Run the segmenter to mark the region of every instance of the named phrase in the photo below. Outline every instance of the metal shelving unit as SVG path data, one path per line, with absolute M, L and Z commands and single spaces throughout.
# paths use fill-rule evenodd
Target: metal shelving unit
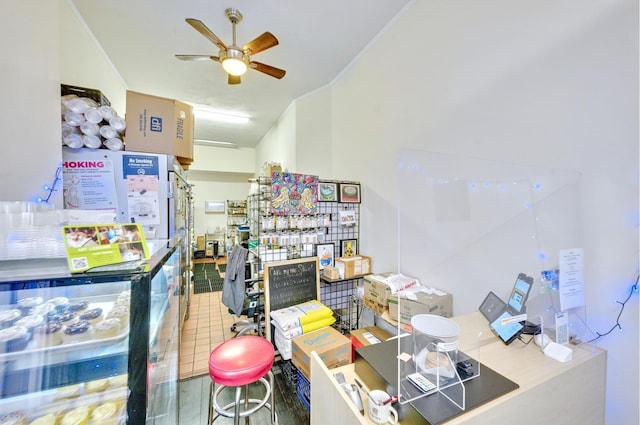
M 256 180 L 257 189 L 248 196 L 247 209 L 247 223 L 249 227 L 249 249 L 253 256 L 257 274 L 261 274 L 264 263 L 316 256 L 316 244 L 334 243 L 333 259 L 340 256 L 341 241 L 347 239 L 359 239 L 360 203 L 318 202 L 318 213 L 311 215 L 276 215 L 271 212 L 271 178 L 259 176 Z M 350 304 L 351 300 L 357 289 L 359 278 L 331 282 L 321 279 L 321 301 L 334 311 L 337 319 L 336 326 L 346 334 L 357 321 L 357 313 Z M 355 216 L 355 223 L 349 227 L 340 224 L 340 211 L 352 211 Z M 357 184 L 351 181 L 330 181 L 322 179 L 323 182 Z

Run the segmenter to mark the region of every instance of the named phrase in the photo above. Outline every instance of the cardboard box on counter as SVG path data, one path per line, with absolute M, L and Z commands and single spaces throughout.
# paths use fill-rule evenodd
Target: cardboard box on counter
M 363 304 L 375 312 L 380 313 L 384 312 L 388 307 L 388 298 L 391 294 L 390 288 L 384 281 L 385 278 L 395 274 L 391 272 L 381 273 L 368 275 L 363 278 Z
M 352 362 L 352 353 L 351 340 L 332 327 L 328 327 L 307 333 L 292 339 L 292 356 L 291 361 L 303 374 L 311 380 L 310 365 L 310 352 L 315 351 L 329 369 L 345 365 Z
M 176 100 L 130 91 L 126 92 L 126 112 L 125 116 L 126 124 L 125 150 L 132 151 L 165 154 L 180 157 L 182 162 L 193 159 L 194 143 L 193 137 L 194 129 L 193 106 Z
M 336 268 L 340 271 L 340 278 L 347 279 L 358 276 L 366 275 L 371 272 L 371 258 L 363 255 L 357 255 L 359 256 L 347 257 L 340 257 L 336 258 L 334 263 Z
M 399 303 L 397 295 L 391 295 L 388 299 L 389 314 L 390 318 L 405 324 L 411 324 L 411 317 L 420 314 L 432 314 L 450 318 L 453 314 L 453 308 L 452 295 L 441 291 L 437 291 L 444 295 L 440 295 L 434 293 L 430 294 L 422 292 L 415 292 L 417 299 L 416 301 L 402 298 Z

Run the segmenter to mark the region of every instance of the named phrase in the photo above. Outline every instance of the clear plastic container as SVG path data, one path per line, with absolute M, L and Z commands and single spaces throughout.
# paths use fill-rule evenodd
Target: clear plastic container
M 96 124 L 89 122 L 86 121 L 81 124 L 80 125 L 80 129 L 83 134 L 88 135 L 99 135 L 100 133 L 100 127 Z
M 70 125 L 76 127 L 81 125 L 81 123 L 85 122 L 85 119 L 83 114 L 82 113 L 78 113 L 71 111 L 67 111 L 64 115 L 64 121 Z
M 123 118 L 115 116 L 109 120 L 109 125 L 113 128 L 119 133 L 123 133 L 126 128 L 126 122 Z
M 103 119 L 108 122 L 110 119 L 117 115 L 116 111 L 110 106 L 106 105 L 102 105 L 98 109 L 101 114 Z
M 69 147 L 72 148 L 79 148 L 83 146 L 84 144 L 83 138 L 81 134 L 73 133 L 66 135 L 63 139 L 63 143 Z
M 118 137 L 118 133 L 117 132 L 114 128 L 109 125 L 104 125 L 100 127 L 99 131 L 101 136 L 106 139 L 116 138 Z
M 84 135 L 83 138 L 83 142 L 84 146 L 88 148 L 97 149 L 101 147 L 102 145 L 102 141 L 100 137 L 96 135 Z
M 97 108 L 91 107 L 87 108 L 84 112 L 84 116 L 86 120 L 87 121 L 91 123 L 97 124 L 101 122 L 103 119 L 102 115 Z
M 119 151 L 123 150 L 124 146 L 122 141 L 118 138 L 110 138 L 104 141 L 104 145 L 110 150 L 115 151 Z
M 457 363 L 458 351 L 458 338 L 460 331 L 460 327 L 455 321 L 441 316 L 428 314 L 419 314 L 411 317 L 411 325 L 413 329 L 414 357 L 416 365 L 416 371 L 428 374 L 438 375 L 449 378 L 455 376 L 455 364 Z

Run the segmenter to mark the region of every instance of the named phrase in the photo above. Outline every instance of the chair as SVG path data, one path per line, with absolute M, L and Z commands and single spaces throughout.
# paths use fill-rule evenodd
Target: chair
M 245 281 L 246 291 L 245 299 L 241 314 L 247 316 L 247 320 L 243 320 L 236 322 L 231 326 L 230 330 L 237 333 L 236 337 L 244 335 L 250 332 L 255 332 L 260 336 L 264 336 L 265 319 L 264 298 L 264 291 L 259 288 L 259 283 L 263 281 L 260 279 L 249 279 Z M 228 309 L 229 313 L 233 314 L 232 309 Z
M 274 362 L 275 352 L 272 343 L 261 337 L 250 335 L 246 335 L 230 339 L 222 343 L 211 352 L 209 360 L 209 373 L 211 379 L 208 424 L 212 424 L 219 416 L 234 418 L 234 424 L 239 425 L 241 418 L 245 418 L 247 425 L 249 420 L 249 416 L 264 407 L 270 410 L 270 423 L 273 425 L 277 424 L 277 418 L 275 410 L 274 387 L 274 376 L 271 370 Z M 264 397 L 260 399 L 249 399 L 249 387 L 255 383 L 261 383 L 264 388 Z M 235 388 L 235 397 L 232 402 L 224 406 L 220 406 L 219 397 L 226 388 Z M 243 388 L 245 393 L 242 399 L 242 392 Z

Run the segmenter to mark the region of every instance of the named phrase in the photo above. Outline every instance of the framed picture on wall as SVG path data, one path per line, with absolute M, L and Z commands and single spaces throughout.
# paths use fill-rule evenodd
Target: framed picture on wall
M 315 245 L 316 251 L 316 255 L 319 260 L 320 270 L 324 269 L 325 266 L 334 266 L 334 247 L 335 247 L 334 243 L 324 243 Z
M 357 255 L 358 252 L 357 247 L 357 239 L 344 239 L 340 241 L 341 247 L 341 256 L 344 257 L 351 257 Z
M 340 187 L 340 192 L 339 201 L 342 203 L 361 203 L 360 196 L 360 184 L 353 184 L 341 183 L 339 187 Z
M 336 183 L 322 182 L 318 182 L 318 200 L 322 202 L 338 202 L 338 186 Z

